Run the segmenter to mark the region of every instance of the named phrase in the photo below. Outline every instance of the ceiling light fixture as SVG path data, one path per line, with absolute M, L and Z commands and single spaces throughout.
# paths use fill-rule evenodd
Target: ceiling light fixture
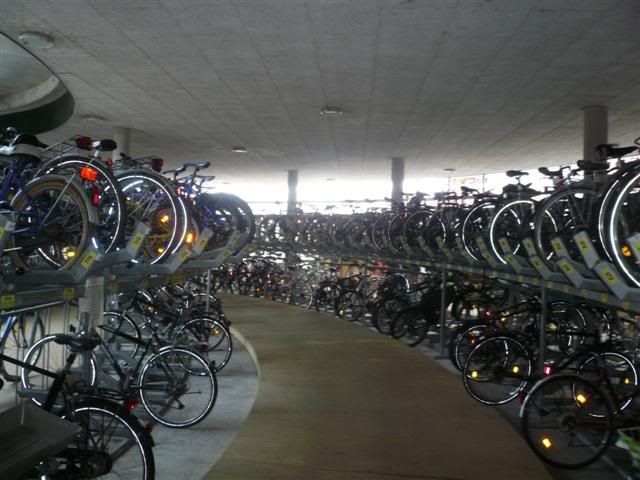
M 326 181 L 331 182 L 335 181 L 335 178 L 326 178 Z
M 443 170 L 443 171 L 448 172 L 455 172 L 456 169 L 454 168 L 446 168 L 444 169 Z
M 338 116 L 343 114 L 342 110 L 338 107 L 326 106 L 321 109 L 320 113 L 321 115 L 332 116 Z
M 28 47 L 41 49 L 53 47 L 54 42 L 53 38 L 45 34 L 37 32 L 24 32 L 19 35 L 19 39 L 24 45 Z
M 232 148 L 232 152 L 235 153 L 247 153 L 247 148 L 242 146 L 235 146 Z

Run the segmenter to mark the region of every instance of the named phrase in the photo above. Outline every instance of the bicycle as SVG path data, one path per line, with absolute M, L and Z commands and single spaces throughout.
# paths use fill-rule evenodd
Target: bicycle
M 55 412 L 63 418 L 79 426 L 79 432 L 69 446 L 50 459 L 44 459 L 27 477 L 28 479 L 57 478 L 71 479 L 100 478 L 113 476 L 135 480 L 153 480 L 155 476 L 155 464 L 152 449 L 153 441 L 147 430 L 125 405 L 106 398 L 100 398 L 95 390 L 69 381 L 77 355 L 91 352 L 97 345 L 96 339 L 69 335 L 58 335 L 53 338 L 56 344 L 68 347 L 70 351 L 64 362 L 62 369 L 57 372 L 41 368 L 27 361 L 21 361 L 0 353 L 0 359 L 4 362 L 12 363 L 27 371 L 37 373 L 52 380 L 42 405 L 45 411 Z

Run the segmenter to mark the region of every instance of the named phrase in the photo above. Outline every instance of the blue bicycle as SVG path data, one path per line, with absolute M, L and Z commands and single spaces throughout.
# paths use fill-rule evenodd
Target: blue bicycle
M 31 179 L 41 158 L 41 152 L 46 146 L 39 141 L 36 136 L 29 134 L 16 134 L 15 130 L 9 128 L 0 138 L 1 142 L 9 145 L 0 148 L 0 165 L 4 166 L 4 174 L 0 182 L 0 214 L 15 222 L 15 227 L 4 251 L 9 254 L 14 265 L 20 272 L 36 268 L 69 269 L 79 260 L 91 241 L 96 242 L 94 231 L 97 220 L 96 212 L 82 189 L 73 178 L 56 175 L 46 175 Z

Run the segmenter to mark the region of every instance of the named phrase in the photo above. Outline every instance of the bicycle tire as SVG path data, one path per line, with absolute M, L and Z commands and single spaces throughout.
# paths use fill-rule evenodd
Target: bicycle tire
M 132 480 L 153 480 L 155 476 L 155 462 L 149 435 L 139 420 L 124 407 L 110 400 L 93 398 L 75 400 L 62 418 L 79 426 L 79 431 L 67 449 L 55 456 L 57 470 L 53 478 L 124 478 Z
M 46 265 L 59 270 L 68 270 L 77 263 L 88 246 L 95 233 L 96 215 L 83 190 L 69 179 L 55 175 L 48 175 L 32 179 L 12 200 L 11 207 L 14 212 L 16 225 L 14 233 L 9 240 L 10 255 L 15 266 L 25 271 Z M 42 216 L 42 221 L 49 220 L 46 224 L 38 225 L 37 230 L 29 233 L 34 224 L 33 212 Z M 71 229 L 69 214 L 75 227 Z M 59 214 L 62 208 L 65 212 L 65 216 Z
M 21 315 L 13 321 L 14 325 L 7 325 L 3 338 L 0 341 L 0 353 L 13 358 L 21 358 L 20 351 L 24 349 L 25 353 L 34 343 L 45 335 L 45 328 L 44 323 L 37 312 L 33 312 L 34 318 L 33 323 L 30 328 L 24 326 L 27 314 Z M 20 376 L 17 372 L 17 366 L 0 360 L 0 373 L 5 380 L 12 382 L 16 382 L 20 380 Z M 19 323 L 17 333 L 15 327 L 15 323 Z M 17 373 L 13 373 L 9 371 L 10 368 Z
M 188 321 L 179 327 L 175 335 L 175 344 L 184 345 L 193 350 L 209 361 L 210 368 L 216 373 L 220 371 L 228 364 L 233 352 L 233 344 L 232 335 L 223 323 L 215 318 L 207 317 L 199 317 Z
M 536 455 L 545 462 L 556 467 L 570 469 L 582 468 L 596 461 L 604 452 L 611 442 L 613 434 L 613 409 L 609 398 L 595 385 L 576 375 L 555 375 L 539 381 L 527 395 L 521 409 L 521 421 L 525 439 Z M 592 409 L 596 409 L 599 415 L 592 415 Z
M 523 344 L 515 339 L 507 336 L 497 336 L 483 340 L 471 351 L 464 365 L 462 375 L 464 387 L 471 397 L 482 404 L 495 406 L 505 404 L 517 398 L 525 389 L 529 383 L 533 370 L 533 356 Z
M 99 242 L 107 253 L 113 250 L 123 242 L 127 215 L 125 199 L 115 175 L 108 166 L 95 159 L 73 154 L 65 154 L 54 158 L 42 165 L 35 176 L 41 176 L 47 174 L 57 174 L 69 176 L 87 167 L 98 173 L 97 178 L 91 181 L 84 181 L 83 188 L 88 191 L 89 198 L 93 197 L 95 185 L 101 185 L 98 199 L 99 205 L 95 207 L 98 215 L 98 223 L 96 230 Z
M 180 347 L 164 347 L 149 358 L 142 367 L 138 380 L 140 398 L 146 410 L 155 420 L 164 425 L 173 428 L 185 428 L 193 426 L 205 419 L 214 406 L 217 396 L 217 380 L 206 359 L 188 349 Z M 191 408 L 180 400 L 194 385 L 202 391 L 194 391 L 193 396 L 201 392 L 200 399 L 195 400 L 198 404 Z M 174 417 L 172 412 L 182 412 Z M 168 397 L 163 397 L 162 393 L 169 393 Z M 193 415 L 189 410 L 194 410 Z M 206 387 L 209 391 L 205 392 Z

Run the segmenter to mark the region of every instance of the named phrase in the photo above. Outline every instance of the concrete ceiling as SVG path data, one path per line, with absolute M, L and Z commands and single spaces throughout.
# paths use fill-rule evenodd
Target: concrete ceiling
M 568 163 L 581 157 L 581 107 L 597 103 L 610 107 L 610 141 L 625 144 L 640 135 L 640 2 L 636 0 L 353 0 L 200 1 L 196 0 L 95 1 L 83 0 L 0 0 L 0 29 L 14 39 L 23 31 L 40 31 L 56 39 L 54 47 L 34 52 L 58 75 L 76 99 L 76 114 L 65 126 L 48 135 L 49 140 L 78 133 L 110 137 L 114 126 L 132 127 L 132 154 L 157 154 L 176 164 L 182 161 L 210 159 L 220 180 L 284 178 L 286 168 L 299 168 L 301 178 L 378 178 L 389 175 L 389 157 L 407 158 L 407 176 L 443 175 L 442 168 L 451 167 L 461 174 L 489 173 L 506 169 Z M 332 118 L 318 115 L 322 105 L 340 106 L 345 114 Z M 247 155 L 230 153 L 233 145 L 247 146 Z M 86 116 L 99 116 L 103 121 L 88 121 Z

